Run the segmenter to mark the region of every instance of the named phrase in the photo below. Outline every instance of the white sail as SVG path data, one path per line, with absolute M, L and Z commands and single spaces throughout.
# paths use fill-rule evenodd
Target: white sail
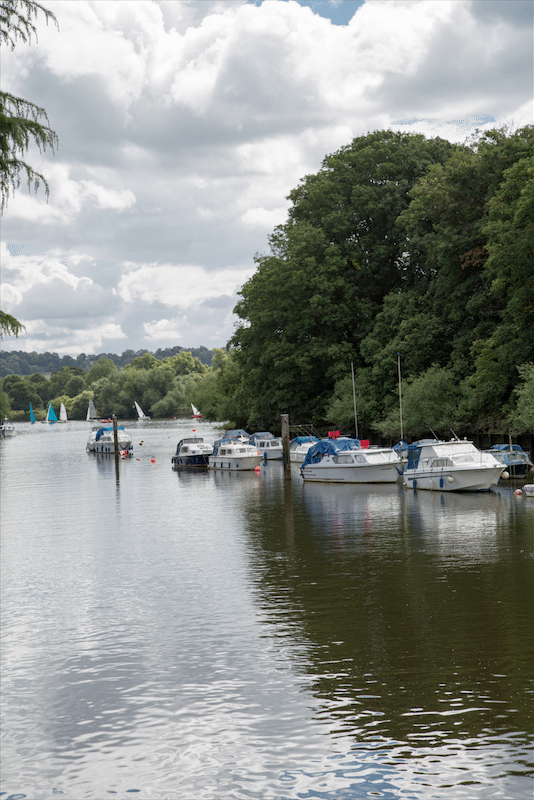
M 200 419 L 202 416 L 198 409 L 195 407 L 193 403 L 191 403 L 192 410 L 193 412 L 193 416 Z
M 94 403 L 92 399 L 89 399 L 88 411 L 87 412 L 86 421 L 94 420 L 97 419 L 96 409 L 95 408 Z
M 68 421 L 67 413 L 66 410 L 65 406 L 63 402 L 61 402 L 60 407 L 60 412 L 59 421 L 63 423 Z
M 135 401 L 134 400 L 134 404 L 138 415 L 138 419 L 141 420 L 148 420 L 151 418 L 144 414 L 144 413 L 139 404 Z

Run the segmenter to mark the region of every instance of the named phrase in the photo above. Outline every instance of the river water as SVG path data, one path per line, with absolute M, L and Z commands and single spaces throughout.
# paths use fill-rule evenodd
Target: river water
M 2 494 L 1 606 L 2 642 L 1 800 L 140 798 L 163 800 L 261 800 L 393 798 L 465 800 L 532 798 L 534 498 L 515 497 L 516 483 L 501 484 L 489 494 L 409 492 L 400 486 L 304 485 L 297 471 L 285 482 L 281 463 L 268 463 L 258 474 L 178 473 L 170 465 L 179 438 L 192 433 L 190 420 L 126 424 L 133 433 L 134 457 L 120 461 L 85 453 L 89 423 L 17 425 L 17 435 L 0 443 Z M 212 442 L 218 433 L 209 423 L 197 423 L 197 434 Z

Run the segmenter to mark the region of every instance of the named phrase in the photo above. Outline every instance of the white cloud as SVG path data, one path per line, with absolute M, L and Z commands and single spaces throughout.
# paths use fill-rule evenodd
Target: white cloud
M 132 270 L 133 264 L 125 265 L 131 269 L 123 275 L 118 285 L 119 294 L 125 302 L 130 303 L 140 300 L 145 303 L 157 302 L 167 306 L 174 306 L 181 309 L 198 305 L 210 299 L 230 292 L 234 293 L 252 273 L 252 268 L 234 269 L 227 269 L 216 272 L 209 272 L 198 266 L 183 265 L 175 266 L 167 264 L 160 265 L 146 264 Z

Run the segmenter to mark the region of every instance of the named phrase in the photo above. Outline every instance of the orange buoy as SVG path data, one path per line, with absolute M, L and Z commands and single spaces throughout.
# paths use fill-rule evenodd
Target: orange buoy
M 151 459 L 151 463 L 154 464 L 155 464 L 155 459 L 153 456 Z
M 258 466 L 257 465 L 254 469 L 255 472 L 258 473 L 260 472 L 260 467 Z

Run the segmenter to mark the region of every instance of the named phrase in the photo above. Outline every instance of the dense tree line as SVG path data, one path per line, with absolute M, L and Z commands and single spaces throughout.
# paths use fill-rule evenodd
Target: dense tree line
M 472 432 L 513 427 L 526 430 L 533 424 L 518 412 L 518 398 L 526 395 L 534 350 L 534 125 L 513 132 L 503 129 L 478 133 L 463 146 L 414 134 L 381 131 L 360 137 L 325 159 L 318 174 L 306 176 L 289 197 L 292 202 L 286 223 L 276 228 L 270 238 L 270 253 L 256 256 L 257 271 L 243 287 L 236 311 L 241 321 L 230 343 L 239 378 L 233 385 L 236 422 L 253 427 L 271 428 L 285 411 L 295 421 L 354 426 L 351 367 L 354 363 L 358 414 L 363 429 L 393 436 L 400 434 L 397 364 L 401 356 L 406 434 L 417 435 L 451 427 Z
M 99 417 L 107 418 L 114 414 L 123 419 L 136 418 L 134 401 L 138 402 L 148 415 L 158 417 L 169 417 L 191 413 L 190 403 L 197 401 L 198 386 L 211 369 L 188 351 L 182 350 L 176 354 L 159 360 L 152 353 L 145 353 L 119 369 L 111 359 L 101 358 L 96 361 L 88 372 L 78 366 L 63 366 L 48 378 L 37 371 L 29 377 L 12 374 L 2 380 L 0 403 L 2 416 L 11 415 L 19 419 L 29 419 L 30 402 L 37 418 L 44 418 L 47 406 L 51 402 L 57 414 L 61 401 L 65 404 L 69 419 L 85 419 L 90 398 L 94 403 Z
M 0 377 L 5 377 L 10 374 L 28 376 L 36 372 L 47 375 L 60 370 L 64 367 L 78 367 L 88 372 L 99 359 L 110 359 L 118 369 L 132 363 L 135 359 L 144 355 L 150 351 L 144 349 L 137 351 L 129 349 L 120 354 L 108 353 L 101 353 L 97 355 L 87 355 L 81 352 L 76 358 L 68 355 L 60 356 L 56 353 L 45 352 L 41 354 L 34 352 L 29 353 L 21 351 L 2 352 L 0 360 Z M 205 365 L 211 365 L 213 352 L 202 346 L 198 348 L 184 348 L 176 345 L 175 347 L 163 349 L 159 348 L 153 355 L 159 360 L 176 355 L 183 351 L 191 353 L 194 358 L 198 358 Z

